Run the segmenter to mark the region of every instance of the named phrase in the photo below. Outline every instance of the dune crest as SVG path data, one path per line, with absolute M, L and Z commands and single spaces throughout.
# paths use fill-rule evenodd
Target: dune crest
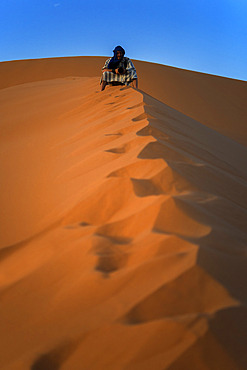
M 247 98 L 247 82 L 176 68 L 164 65 L 136 60 L 133 61 L 138 73 L 139 83 L 139 88 L 148 94 L 182 113 L 246 146 L 247 146 L 247 131 L 246 126 L 247 106 L 246 102 Z M 103 65 L 107 57 L 100 57 L 85 56 L 81 57 L 48 58 L 44 59 L 24 60 L 5 62 L 0 62 L 0 72 L 1 76 L 0 85 L 0 89 L 29 82 L 34 82 L 74 76 L 81 77 L 99 77 Z
M 3 229 L 0 254 L 1 264 L 0 284 L 1 290 L 1 349 L 0 367 L 6 369 L 156 369 L 188 369 L 192 367 L 198 369 L 240 369 L 246 367 L 246 253 L 247 177 L 246 168 L 247 148 L 144 93 L 127 87 L 110 87 L 99 93 L 98 78 L 65 77 L 48 81 L 33 82 L 1 90 L 1 100 L 5 119 L 2 124 L 5 179 L 2 201 L 7 211 L 1 218 Z

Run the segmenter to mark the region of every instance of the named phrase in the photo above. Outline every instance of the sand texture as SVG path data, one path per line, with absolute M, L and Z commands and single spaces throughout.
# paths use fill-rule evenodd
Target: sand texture
M 140 80 L 140 90 L 122 86 L 108 87 L 101 93 L 99 87 L 100 69 L 105 57 L 83 57 L 0 63 L 1 197 L 0 282 L 0 370 L 165 370 L 231 370 L 247 368 L 247 130 L 247 83 L 134 60 Z

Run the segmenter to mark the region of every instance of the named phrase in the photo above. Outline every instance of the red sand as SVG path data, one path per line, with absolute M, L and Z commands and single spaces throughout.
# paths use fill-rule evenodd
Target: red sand
M 1 154 L 2 162 L 0 279 L 1 289 L 1 305 L 0 368 L 9 370 L 40 369 L 115 369 L 161 369 L 182 370 L 186 369 L 219 370 L 245 369 L 247 365 L 246 252 L 247 190 L 247 138 L 246 113 L 247 83 L 138 61 L 134 61 L 139 77 L 140 90 L 108 86 L 104 92 L 99 92 L 99 74 L 104 57 L 81 57 L 0 63 L 1 83 L 0 97 L 1 117 Z

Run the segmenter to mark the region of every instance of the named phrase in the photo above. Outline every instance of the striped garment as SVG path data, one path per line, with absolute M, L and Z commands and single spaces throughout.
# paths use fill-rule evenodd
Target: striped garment
M 133 79 L 137 79 L 137 75 L 136 70 L 132 62 L 129 58 L 125 57 L 123 57 L 123 58 L 119 64 L 118 68 L 122 67 L 126 69 L 126 73 L 122 75 L 107 71 L 103 72 L 103 73 L 101 81 L 102 83 L 102 80 L 107 82 L 110 83 L 115 82 L 119 82 L 123 84 L 128 85 L 132 82 Z M 105 64 L 102 69 L 102 70 L 107 69 L 111 58 L 110 58 L 106 60 Z

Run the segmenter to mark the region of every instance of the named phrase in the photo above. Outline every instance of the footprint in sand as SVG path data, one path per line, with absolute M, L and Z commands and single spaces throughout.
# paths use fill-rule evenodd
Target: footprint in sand
M 124 241 L 119 238 L 113 238 L 101 235 L 95 234 L 96 242 L 95 240 L 94 252 L 98 257 L 97 263 L 94 269 L 102 273 L 104 277 L 109 277 L 109 273 L 110 274 L 122 268 L 127 264 L 128 256 L 127 252 L 123 249 L 125 248 L 124 244 L 130 240 L 128 237 L 128 241 L 124 240 Z

